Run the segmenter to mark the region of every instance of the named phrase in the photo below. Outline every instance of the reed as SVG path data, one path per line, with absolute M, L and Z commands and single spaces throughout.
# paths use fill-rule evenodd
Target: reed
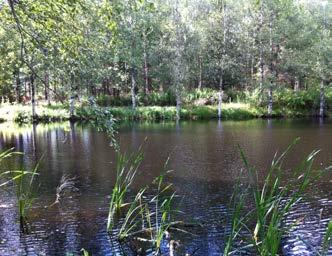
M 16 196 L 18 204 L 19 215 L 20 223 L 22 231 L 26 232 L 27 217 L 27 213 L 30 209 L 34 200 L 35 200 L 34 194 L 34 190 L 35 178 L 38 174 L 37 172 L 39 164 L 39 161 L 35 166 L 33 170 L 31 171 L 32 172 L 23 170 L 15 171 L 11 172 L 18 178 L 13 178 L 13 179 L 15 183 L 16 192 Z
M 322 251 L 321 255 L 323 256 L 327 256 L 328 255 L 328 251 L 330 247 L 332 244 L 332 219 L 331 219 L 328 224 L 327 227 L 323 240 L 322 247 Z
M 283 163 L 285 158 L 297 143 L 300 139 L 296 139 L 279 157 L 276 153 L 262 185 L 259 185 L 259 181 L 258 174 L 255 169 L 250 166 L 242 150 L 241 151 L 241 156 L 249 176 L 254 182 L 250 188 L 254 203 L 254 208 L 252 218 L 255 224 L 253 230 L 251 230 L 252 236 L 252 244 L 260 255 L 278 255 L 280 252 L 282 236 L 287 233 L 287 227 L 282 227 L 282 222 L 284 218 L 295 204 L 299 202 L 308 186 L 317 180 L 322 175 L 323 171 L 313 171 L 312 167 L 315 157 L 319 151 L 314 151 L 307 156 L 298 166 L 290 172 L 294 175 L 284 185 L 283 181 Z
M 224 255 L 229 255 L 237 252 L 237 249 L 234 249 L 234 242 L 239 239 L 240 233 L 245 226 L 247 229 L 246 223 L 251 212 L 248 213 L 242 216 L 244 209 L 247 192 L 248 188 L 246 186 L 242 190 L 242 185 L 241 178 L 243 174 L 243 170 L 242 169 L 236 183 L 230 200 L 229 209 L 231 210 L 230 233 L 226 237 L 224 249 Z
M 171 221 L 171 216 L 174 211 L 174 205 L 175 193 L 171 191 L 172 184 L 165 184 L 165 177 L 169 171 L 167 171 L 167 164 L 169 159 L 167 159 L 162 172 L 158 177 L 154 179 L 151 186 L 145 186 L 138 191 L 132 201 L 128 203 L 125 202 L 128 189 L 132 183 L 143 157 L 141 150 L 140 148 L 137 154 L 132 154 L 129 158 L 124 154 L 119 154 L 117 164 L 117 176 L 116 183 L 113 189 L 112 198 L 110 204 L 107 228 L 110 233 L 113 229 L 115 223 L 119 224 L 117 234 L 119 241 L 123 241 L 129 238 L 133 240 L 150 244 L 153 249 L 157 254 L 160 250 L 161 244 L 171 225 L 175 223 Z M 116 223 L 114 216 L 126 205 L 126 210 L 122 213 L 122 217 Z M 145 193 L 149 190 L 149 195 L 154 194 L 149 200 Z
M 163 172 L 156 178 L 153 183 L 157 185 L 157 191 L 155 196 L 145 206 L 145 213 L 147 225 L 149 230 L 151 230 L 150 235 L 150 241 L 152 242 L 155 252 L 155 253 L 159 253 L 162 240 L 164 239 L 169 229 L 174 223 L 171 218 L 173 213 L 177 212 L 174 207 L 175 192 L 171 192 L 172 184 L 164 184 L 165 178 L 168 172 L 166 169 L 169 159 L 169 157 L 164 165 Z M 149 209 L 149 205 L 153 205 L 152 209 Z M 153 224 L 152 217 L 155 219 Z
M 13 178 L 18 178 L 19 176 L 19 175 L 16 177 L 11 177 L 11 171 L 7 170 L 1 170 L 0 173 L 0 188 L 5 186 L 11 182 Z M 2 169 L 4 164 L 3 160 L 4 161 L 6 159 L 11 157 L 16 154 L 20 154 L 17 152 L 13 152 L 13 148 L 9 148 L 11 149 L 5 150 L 0 152 L 0 162 Z
M 129 205 L 125 201 L 127 194 L 128 190 L 134 179 L 143 158 L 143 153 L 141 147 L 140 147 L 137 153 L 133 153 L 129 155 L 122 153 L 118 152 L 117 155 L 116 174 L 116 178 L 114 186 L 112 192 L 107 223 L 107 229 L 109 232 L 112 228 L 114 223 L 114 217 L 117 212 L 119 212 L 122 207 Z
M 27 231 L 26 230 L 27 218 L 27 213 L 31 206 L 34 200 L 33 192 L 34 188 L 35 178 L 38 174 L 37 172 L 39 164 L 39 161 L 35 166 L 32 171 L 27 171 L 22 168 L 17 170 L 5 170 L 0 173 L 0 179 L 3 180 L 0 185 L 0 188 L 8 185 L 13 184 L 15 188 L 16 192 L 15 194 L 17 199 L 17 203 L 19 216 L 20 226 L 23 232 Z M 13 147 L 0 153 L 0 159 L 1 167 L 3 159 L 9 158 L 15 155 L 19 155 L 23 153 L 13 151 Z
M 174 211 L 173 203 L 175 197 L 175 193 L 171 193 L 171 195 L 165 195 L 171 187 L 171 185 L 162 186 L 161 182 L 155 196 L 151 199 L 147 201 L 143 201 L 143 196 L 147 189 L 147 188 L 141 189 L 136 195 L 134 200 L 130 204 L 130 206 L 125 216 L 118 235 L 120 241 L 121 241 L 127 238 L 132 238 L 138 241 L 150 243 L 156 254 L 160 253 L 160 248 L 162 241 L 168 233 L 169 227 L 178 222 L 172 222 L 171 216 Z M 157 178 L 159 183 L 163 178 L 162 175 Z

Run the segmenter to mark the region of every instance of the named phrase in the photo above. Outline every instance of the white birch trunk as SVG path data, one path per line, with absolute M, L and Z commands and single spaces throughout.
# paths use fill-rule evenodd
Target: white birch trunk
M 270 82 L 268 92 L 268 115 L 269 117 L 272 116 L 273 106 L 273 87 L 274 71 L 273 64 L 273 48 L 272 29 L 272 17 L 270 17 L 269 28 L 270 53 Z
M 131 75 L 131 91 L 132 105 L 132 109 L 135 110 L 136 108 L 136 81 L 135 79 L 134 68 L 132 68 Z
M 319 113 L 319 117 L 324 117 L 325 99 L 325 94 L 324 81 L 322 78 L 320 88 L 320 104 Z
M 296 76 L 294 86 L 294 90 L 295 92 L 299 91 L 300 83 L 299 84 L 299 80 Z
M 75 100 L 75 96 L 72 95 L 69 100 L 70 112 L 70 117 L 73 117 L 74 115 L 74 110 Z
M 183 69 L 181 59 L 181 48 L 182 40 L 181 36 L 182 36 L 180 28 L 181 24 L 180 25 L 181 19 L 180 14 L 178 8 L 178 0 L 176 0 L 175 3 L 173 12 L 174 18 L 173 16 L 175 27 L 176 27 L 175 36 L 176 36 L 175 41 L 175 52 L 174 73 L 174 81 L 175 85 L 176 101 L 176 120 L 179 121 L 181 117 L 180 115 L 181 107 L 181 86 L 183 79 L 182 80 L 183 73 Z
M 223 96 L 223 92 L 222 90 L 218 92 L 218 119 L 221 119 L 222 111 L 221 113 L 222 107 L 222 100 Z
M 144 66 L 144 76 L 145 84 L 144 93 L 147 94 L 149 93 L 149 85 L 148 68 L 147 54 L 146 45 L 146 35 L 144 32 L 143 37 L 143 50 Z
M 30 79 L 31 96 L 31 100 L 32 112 L 32 117 L 34 121 L 36 117 L 36 113 L 35 98 L 35 91 L 34 76 L 35 75 L 31 74 Z
M 264 64 L 263 53 L 264 55 L 263 46 L 262 34 L 263 24 L 263 11 L 262 0 L 260 3 L 259 26 L 259 74 L 260 72 L 259 81 L 259 89 L 261 94 L 263 92 L 264 78 Z
M 200 90 L 202 87 L 202 58 L 203 57 L 199 56 L 199 74 L 198 89 Z

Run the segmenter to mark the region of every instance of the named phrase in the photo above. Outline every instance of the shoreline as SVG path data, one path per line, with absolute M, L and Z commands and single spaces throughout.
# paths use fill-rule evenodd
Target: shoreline
M 134 110 L 130 107 L 105 107 L 77 106 L 75 109 L 75 116 L 70 116 L 68 108 L 62 105 L 44 105 L 36 106 L 37 118 L 33 119 L 32 118 L 30 105 L 7 105 L 5 106 L 0 106 L 0 123 L 7 122 L 12 122 L 20 124 L 43 123 L 43 124 L 52 123 L 58 123 L 66 121 L 92 121 L 98 118 L 105 119 L 113 117 L 116 121 L 121 122 L 132 121 L 136 122 L 143 121 L 176 121 L 176 106 L 139 106 Z M 287 108 L 274 110 L 272 115 L 268 116 L 265 109 L 254 107 L 246 103 L 224 103 L 222 106 L 222 113 L 221 120 L 232 120 L 269 119 L 319 118 L 314 112 L 289 110 Z M 202 106 L 182 106 L 180 114 L 181 120 L 186 121 L 205 120 L 205 121 L 218 119 L 218 107 L 214 105 L 206 105 Z M 328 118 L 330 114 L 325 117 Z

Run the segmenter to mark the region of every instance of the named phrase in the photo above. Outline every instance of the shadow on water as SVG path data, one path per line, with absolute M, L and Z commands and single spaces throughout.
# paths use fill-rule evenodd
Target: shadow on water
M 148 140 L 144 146 L 145 157 L 131 193 L 151 182 L 154 177 L 158 175 L 167 157 L 171 157 L 169 168 L 176 170 L 170 174 L 169 179 L 180 198 L 180 210 L 185 213 L 179 217 L 189 221 L 193 220 L 203 224 L 204 228 L 193 230 L 194 235 L 182 234 L 177 235 L 181 242 L 180 250 L 184 252 L 195 252 L 195 255 L 220 255 L 223 250 L 223 242 L 228 231 L 229 212 L 227 206 L 234 184 L 243 165 L 236 145 L 241 145 L 247 153 L 248 158 L 263 175 L 276 150 L 282 151 L 296 137 L 302 137 L 300 145 L 289 157 L 285 167 L 293 166 L 314 149 L 323 149 L 317 160 L 316 167 L 326 166 L 331 163 L 332 155 L 332 124 L 328 121 L 320 122 L 316 120 L 267 120 L 233 121 L 221 122 L 216 120 L 208 122 L 153 123 L 134 123 L 121 126 L 117 138 L 123 149 L 128 151 L 136 149 L 147 136 Z M 11 191 L 0 192 L 0 255 L 36 254 L 43 255 L 55 255 L 69 253 L 77 254 L 83 247 L 94 255 L 115 255 L 126 249 L 106 233 L 106 222 L 109 198 L 115 178 L 115 154 L 109 143 L 107 135 L 85 125 L 65 123 L 48 126 L 37 125 L 24 128 L 5 123 L 0 125 L 0 149 L 15 147 L 16 151 L 21 151 L 25 154 L 8 163 L 9 167 L 32 166 L 44 153 L 44 159 L 40 167 L 40 185 L 38 197 L 29 215 L 32 226 L 32 232 L 26 236 L 20 233 L 15 204 L 15 197 Z M 308 255 L 313 252 L 312 247 L 320 244 L 327 221 L 332 215 L 332 200 L 331 189 L 332 175 L 328 175 L 313 188 L 302 203 L 298 204 L 287 217 L 284 224 L 296 222 L 283 242 L 285 255 Z M 45 208 L 54 201 L 56 188 L 63 175 L 76 176 L 79 193 L 69 194 L 60 205 Z

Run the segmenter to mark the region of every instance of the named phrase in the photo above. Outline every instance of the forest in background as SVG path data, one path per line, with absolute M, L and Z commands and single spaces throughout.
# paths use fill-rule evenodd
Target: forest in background
M 91 101 L 92 97 L 100 106 L 119 105 L 129 106 L 160 105 L 175 105 L 179 116 L 180 106 L 188 102 L 193 105 L 221 105 L 222 101 L 230 102 L 239 101 L 247 102 L 265 108 L 267 117 L 272 115 L 274 106 L 293 103 L 300 108 L 310 107 L 317 115 L 324 116 L 327 108 L 332 102 L 332 92 L 329 87 L 332 75 L 331 1 L 321 0 L 177 0 L 136 0 L 116 1 L 78 0 L 9 0 L 0 2 L 0 86 L 1 102 L 32 104 L 32 116 L 36 115 L 34 104 L 38 102 L 74 104 L 75 101 Z M 204 102 L 199 102 L 197 94 L 209 96 Z

